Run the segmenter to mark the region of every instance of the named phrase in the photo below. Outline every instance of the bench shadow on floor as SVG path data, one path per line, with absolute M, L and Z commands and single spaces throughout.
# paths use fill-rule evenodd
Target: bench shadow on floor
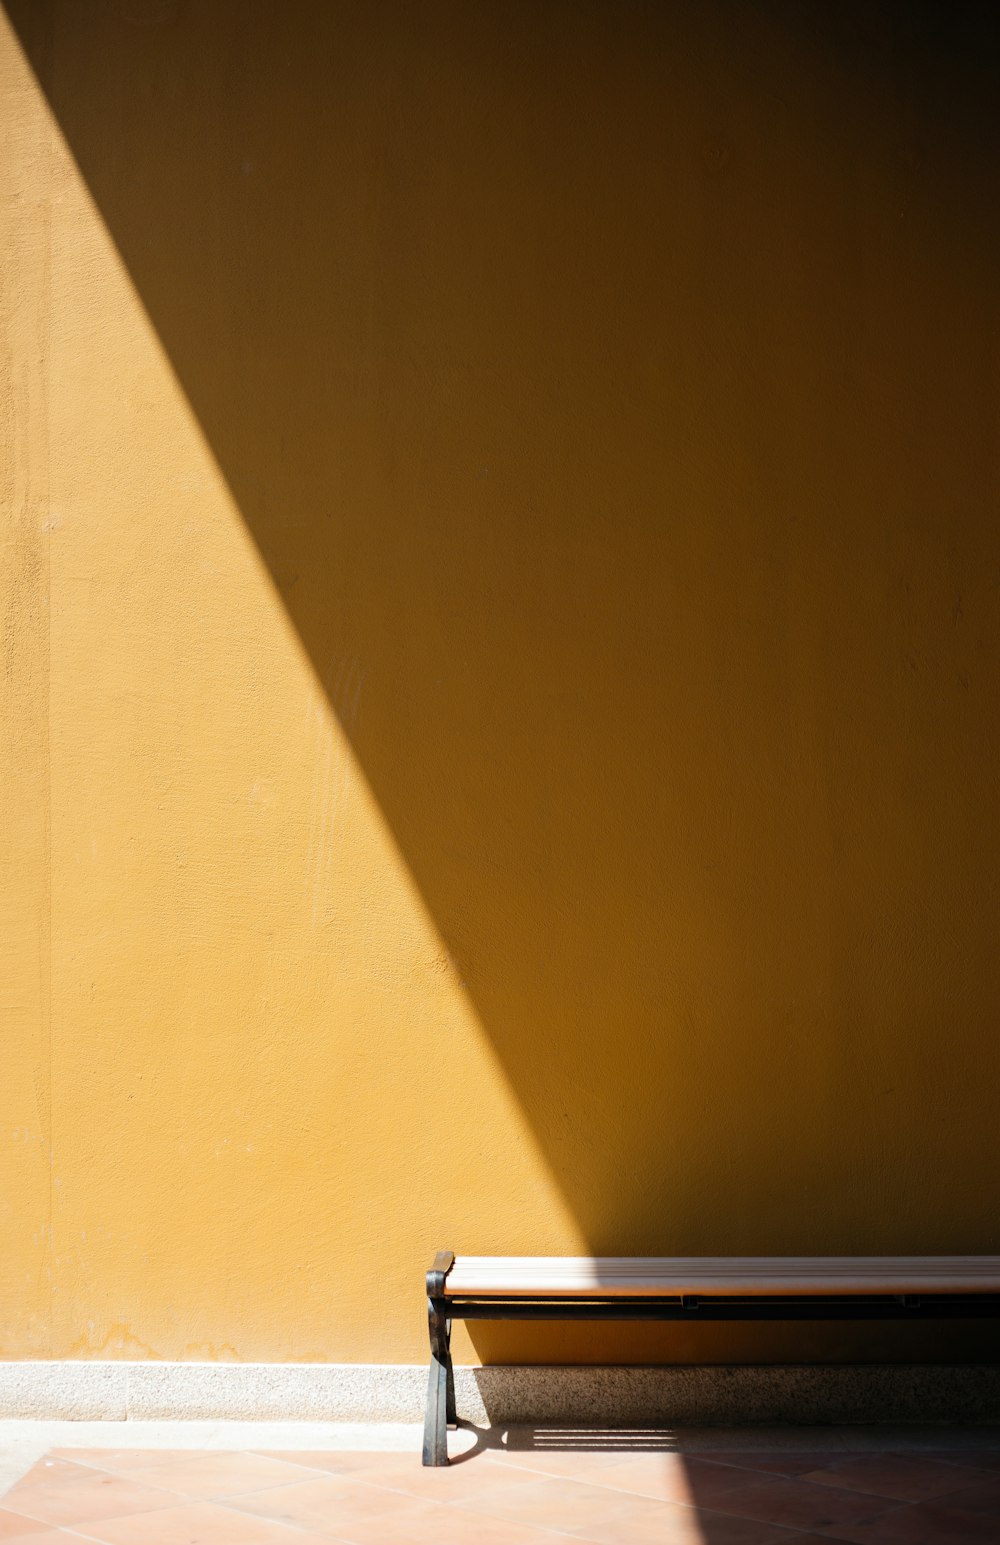
M 530 1425 L 481 1427 L 471 1422 L 462 1421 L 448 1430 L 452 1466 L 470 1461 L 487 1452 L 501 1454 L 578 1452 L 589 1453 L 681 1452 L 677 1431 L 669 1428 L 581 1428 L 553 1425 Z M 463 1434 L 472 1440 L 466 1447 L 458 1448 Z
M 1000 1427 L 804 1427 L 685 1430 L 662 1427 L 577 1428 L 552 1425 L 481 1428 L 462 1422 L 450 1435 L 456 1450 L 463 1438 L 470 1445 L 452 1459 L 455 1471 L 485 1461 L 484 1467 L 509 1467 L 573 1485 L 594 1501 L 594 1517 L 574 1522 L 570 1505 L 563 1526 L 608 1545 L 652 1539 L 689 1545 L 842 1545 L 994 1545 L 1000 1538 Z M 601 1517 L 608 1494 L 629 1499 L 621 1516 Z M 552 1516 L 547 1527 L 561 1527 Z

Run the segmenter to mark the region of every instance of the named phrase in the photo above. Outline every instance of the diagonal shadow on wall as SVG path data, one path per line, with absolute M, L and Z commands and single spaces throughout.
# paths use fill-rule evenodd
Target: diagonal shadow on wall
M 974 7 L 603 4 L 185 5 L 176 0 L 44 5 L 16 0 L 10 11 L 48 98 L 331 700 L 353 661 L 365 674 L 352 743 L 584 1236 L 596 1253 L 996 1248 L 992 1094 L 1000 1064 L 996 971 L 998 530 L 993 402 L 997 337 L 994 30 Z

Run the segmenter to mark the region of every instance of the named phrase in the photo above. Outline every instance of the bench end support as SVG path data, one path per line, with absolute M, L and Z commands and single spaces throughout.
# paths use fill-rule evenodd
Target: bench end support
M 447 1425 L 457 1421 L 453 1367 L 450 1350 L 451 1325 L 444 1296 L 445 1279 L 454 1261 L 453 1252 L 439 1252 L 432 1268 L 427 1274 L 428 1321 L 431 1353 L 422 1455 L 423 1466 L 433 1467 L 447 1466 L 449 1462 L 447 1451 Z

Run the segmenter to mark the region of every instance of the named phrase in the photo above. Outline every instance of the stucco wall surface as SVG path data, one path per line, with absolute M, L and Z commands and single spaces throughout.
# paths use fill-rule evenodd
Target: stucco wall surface
M 603 3 L 197 5 L 179 0 L 17 0 L 2 28 L 0 390 L 4 428 L 0 1177 L 0 1357 L 413 1363 L 424 1354 L 420 1273 L 438 1245 L 479 1253 L 833 1253 L 997 1251 L 999 530 L 996 45 L 985 11 L 965 7 Z M 459 1356 L 522 1360 L 931 1355 L 908 1332 L 477 1332 Z M 979 1332 L 947 1341 L 948 1355 L 979 1355 Z

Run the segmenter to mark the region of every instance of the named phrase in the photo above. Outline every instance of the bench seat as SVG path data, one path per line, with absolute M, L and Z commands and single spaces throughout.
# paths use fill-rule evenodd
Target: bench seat
M 426 1277 L 431 1353 L 423 1454 L 424 1465 L 447 1465 L 447 1424 L 457 1420 L 450 1342 L 452 1319 L 515 1319 L 784 1320 L 926 1318 L 1000 1315 L 1000 1256 L 840 1257 L 502 1257 L 460 1256 L 440 1251 Z
M 1000 1257 L 623 1257 L 504 1257 L 458 1256 L 446 1274 L 444 1285 L 446 1296 L 483 1298 L 656 1296 L 763 1295 L 918 1294 L 983 1292 L 1000 1293 Z

